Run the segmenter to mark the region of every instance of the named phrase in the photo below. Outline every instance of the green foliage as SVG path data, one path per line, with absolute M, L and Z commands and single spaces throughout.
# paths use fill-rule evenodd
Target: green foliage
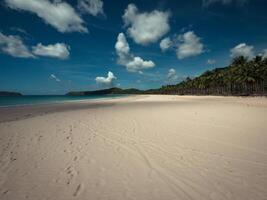
M 223 68 L 219 68 L 209 71 L 204 72 L 202 75 L 193 79 L 188 78 L 180 83 L 176 85 L 171 85 L 163 86 L 159 89 L 160 93 L 168 94 L 177 93 L 182 93 L 183 91 L 187 91 L 184 93 L 189 93 L 190 90 L 192 94 L 202 91 L 207 91 L 210 93 L 216 93 L 219 89 L 223 88 L 226 93 L 233 93 L 233 91 L 240 92 L 244 91 L 248 93 L 253 92 L 253 86 L 259 87 L 261 84 L 261 89 L 265 90 L 263 83 L 267 81 L 267 58 L 263 59 L 262 57 L 258 56 L 250 61 L 244 57 L 240 57 L 234 58 L 230 66 Z M 228 87 L 228 90 L 224 89 Z

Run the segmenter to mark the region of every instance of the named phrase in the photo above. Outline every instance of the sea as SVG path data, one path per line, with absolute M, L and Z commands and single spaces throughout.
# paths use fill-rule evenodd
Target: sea
M 101 99 L 107 99 L 120 98 L 125 97 L 130 95 L 109 95 L 89 96 L 77 96 L 57 95 L 26 95 L 24 96 L 0 96 L 0 107 L 20 106 L 33 105 L 51 104 L 56 103 L 68 102 L 87 101 Z

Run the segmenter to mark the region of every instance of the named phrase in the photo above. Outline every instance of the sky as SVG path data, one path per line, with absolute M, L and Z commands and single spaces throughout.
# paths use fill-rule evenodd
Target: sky
M 190 0 L 184 1 L 174 0 L 39 0 L 0 0 L 0 91 L 16 91 L 25 94 L 64 94 L 69 91 L 92 90 L 113 87 L 146 89 L 155 88 L 168 84 L 175 84 L 183 80 L 187 77 L 195 77 L 207 70 L 227 66 L 234 57 L 242 55 L 251 59 L 256 55 L 267 57 L 267 0 Z

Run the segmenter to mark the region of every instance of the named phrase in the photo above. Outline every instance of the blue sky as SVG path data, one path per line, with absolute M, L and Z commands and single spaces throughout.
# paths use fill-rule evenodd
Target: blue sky
M 227 66 L 234 56 L 243 55 L 250 58 L 258 54 L 267 55 L 267 1 L 263 0 L 189 0 L 185 1 L 163 0 L 138 0 L 134 1 L 122 0 L 39 0 L 1 0 L 0 8 L 0 90 L 18 91 L 24 94 L 63 94 L 70 90 L 92 90 L 117 86 L 124 88 L 133 87 L 143 89 L 156 88 L 162 85 L 176 83 L 188 76 L 194 77 L 209 69 Z

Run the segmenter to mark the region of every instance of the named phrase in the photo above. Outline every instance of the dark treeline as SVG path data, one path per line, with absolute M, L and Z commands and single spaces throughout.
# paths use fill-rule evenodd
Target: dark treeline
M 207 71 L 198 77 L 192 79 L 188 78 L 185 80 L 175 85 L 169 85 L 163 86 L 159 89 L 153 91 L 153 93 L 164 94 L 176 94 L 185 95 L 189 94 L 196 95 L 267 95 L 267 58 L 263 59 L 262 57 L 258 56 L 251 60 L 250 60 L 242 56 L 234 59 L 230 66 L 223 68 L 217 68 L 211 71 Z
M 117 94 L 143 94 L 144 92 L 144 91 L 132 88 L 130 89 L 122 89 L 120 88 L 114 87 L 112 88 L 99 90 L 93 91 L 84 91 L 70 92 L 65 95 L 74 96 L 83 96 L 96 95 L 100 95 Z
M 0 97 L 5 96 L 22 96 L 22 94 L 17 92 L 1 91 L 0 92 Z

